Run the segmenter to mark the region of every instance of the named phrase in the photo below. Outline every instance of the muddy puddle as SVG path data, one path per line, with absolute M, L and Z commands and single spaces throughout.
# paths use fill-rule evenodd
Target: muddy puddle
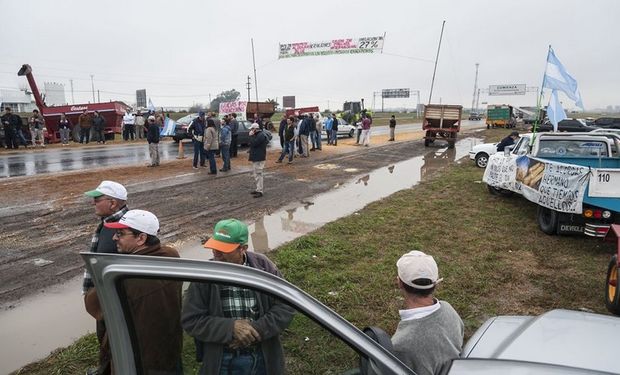
M 434 172 L 467 155 L 469 150 L 480 141 L 475 138 L 467 138 L 457 142 L 455 149 L 439 148 L 428 148 L 429 152 L 424 155 L 390 165 L 362 175 L 355 167 L 344 170 L 351 173 L 351 179 L 335 186 L 328 192 L 283 207 L 278 211 L 268 215 L 250 225 L 250 248 L 260 252 L 267 252 L 316 229 L 327 223 L 355 213 L 368 204 L 386 197 L 398 191 L 409 188 L 426 179 Z M 81 276 L 67 283 L 49 289 L 21 301 L 13 307 L 3 306 L 0 312 L 0 374 L 7 373 L 36 360 L 43 358 L 55 349 L 71 344 L 76 338 L 94 330 L 94 321 L 84 310 L 80 291 Z M 182 258 L 209 259 L 212 255 L 196 240 L 180 245 Z M 340 168 L 338 164 L 322 163 L 313 167 L 327 170 Z

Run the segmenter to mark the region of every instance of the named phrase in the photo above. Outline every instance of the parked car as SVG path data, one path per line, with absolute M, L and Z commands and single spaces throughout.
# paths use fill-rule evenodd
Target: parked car
M 487 143 L 475 145 L 469 152 L 469 158 L 474 161 L 477 167 L 482 168 L 486 168 L 489 158 L 489 157 L 497 152 L 497 146 L 498 142 L 493 143 Z
M 468 119 L 472 121 L 478 121 L 482 119 L 482 115 L 480 113 L 476 112 L 471 112 Z
M 566 119 L 558 122 L 558 132 L 589 132 L 595 129 L 595 127 L 589 126 L 581 119 Z M 542 124 L 537 127 L 537 132 L 544 132 L 553 131 L 553 124 L 547 120 Z M 533 126 L 532 129 L 533 132 Z
M 355 125 L 351 125 L 346 121 L 344 119 L 338 118 L 338 136 L 347 136 L 351 138 L 355 135 L 356 129 L 357 129 Z M 326 137 L 325 125 L 324 121 L 323 124 L 322 137 Z
M 284 358 L 288 367 L 295 367 L 290 373 L 344 373 L 359 366 L 361 374 L 413 374 L 412 370 L 408 368 L 392 354 L 390 337 L 381 329 L 373 329 L 373 335 L 366 334 L 319 301 L 285 280 L 257 269 L 229 263 L 186 259 L 115 254 L 88 253 L 81 254 L 98 290 L 98 296 L 106 316 L 106 325 L 110 335 L 111 347 L 116 373 L 129 375 L 141 373 L 140 343 L 134 333 L 133 318 L 124 298 L 126 283 L 151 282 L 155 279 L 236 286 L 267 294 L 292 307 L 296 312 L 296 316 L 284 335 L 285 347 Z M 572 374 L 617 373 L 620 369 L 614 346 L 620 336 L 620 318 L 578 311 L 554 310 L 536 317 L 528 316 L 504 316 L 491 318 L 478 329 L 464 347 L 460 357 L 453 360 L 444 375 L 513 373 L 534 374 Z M 184 356 L 184 361 L 192 361 L 191 356 Z M 191 368 L 192 363 L 184 363 L 184 368 Z M 290 345 L 301 348 L 290 351 Z
M 620 118 L 602 117 L 604 118 L 599 118 L 593 121 L 592 120 L 591 126 L 601 128 L 609 128 L 620 129 Z
M 199 116 L 196 114 L 191 114 L 186 116 L 185 116 L 176 121 L 175 133 L 172 139 L 176 142 L 186 139 L 192 139 L 187 132 L 187 129 L 193 120 Z M 238 138 L 238 146 L 249 145 L 249 128 L 252 122 L 244 120 L 239 121 Z

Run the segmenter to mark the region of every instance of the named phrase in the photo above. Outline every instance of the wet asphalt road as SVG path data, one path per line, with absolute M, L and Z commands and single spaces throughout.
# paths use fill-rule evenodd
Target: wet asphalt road
M 150 162 L 147 144 L 132 144 L 106 145 L 86 147 L 69 146 L 61 149 L 51 149 L 44 152 L 31 152 L 0 155 L 0 178 L 37 175 L 42 174 L 50 174 L 67 171 L 82 170 L 120 165 L 137 165 L 142 164 L 146 165 Z M 175 159 L 178 155 L 178 144 L 165 140 L 160 143 L 159 151 L 161 161 Z M 402 131 L 408 132 L 420 129 L 420 124 L 405 124 L 397 126 L 397 132 Z M 373 135 L 384 135 L 388 133 L 388 126 L 373 127 Z M 193 153 L 193 145 L 186 140 L 184 150 L 185 156 L 192 157 Z M 463 120 L 462 128 L 469 128 L 483 123 Z M 279 141 L 276 133 L 271 144 L 279 148 Z

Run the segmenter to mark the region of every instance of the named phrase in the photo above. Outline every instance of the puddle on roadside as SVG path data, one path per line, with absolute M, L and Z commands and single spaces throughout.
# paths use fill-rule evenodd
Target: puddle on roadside
M 439 148 L 429 148 L 429 152 L 424 155 L 383 167 L 344 183 L 336 183 L 331 191 L 283 207 L 278 211 L 266 216 L 250 225 L 250 248 L 263 254 L 316 229 L 327 223 L 354 213 L 370 203 L 386 197 L 398 191 L 412 187 L 435 171 L 467 155 L 472 146 L 479 143 L 479 139 L 467 138 L 456 143 L 455 149 Z M 78 338 L 94 329 L 94 320 L 85 312 L 81 295 L 81 275 L 64 284 L 48 288 L 45 292 L 22 300 L 9 310 L 5 305 L 0 312 L 0 373 L 8 373 L 36 360 L 43 358 L 57 348 L 69 345 Z M 210 260 L 213 255 L 197 240 L 184 242 L 179 241 L 177 245 L 183 258 Z M 349 168 L 346 172 L 356 172 L 356 168 Z

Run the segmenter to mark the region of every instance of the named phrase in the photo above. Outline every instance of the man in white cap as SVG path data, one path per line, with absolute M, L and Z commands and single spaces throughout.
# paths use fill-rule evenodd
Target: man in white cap
M 402 256 L 397 263 L 398 274 L 397 283 L 404 296 L 406 309 L 399 311 L 401 319 L 392 340 L 396 356 L 419 375 L 429 375 L 441 373 L 444 369 L 450 365 L 452 359 L 458 357 L 462 349 L 464 330 L 464 325 L 458 314 L 448 302 L 436 300 L 433 296 L 434 289 L 443 279 L 439 278 L 438 267 L 433 257 L 420 251 L 414 250 Z
M 154 167 L 159 166 L 160 161 L 159 156 L 158 146 L 160 139 L 160 128 L 158 124 L 156 124 L 156 118 L 153 116 L 149 116 L 148 118 L 147 137 L 146 135 L 149 148 L 149 152 L 151 160 L 149 167 Z
M 182 329 L 180 325 L 182 293 L 182 282 L 162 279 L 129 279 L 122 282 L 122 286 L 136 337 L 139 344 L 142 369 L 146 374 L 181 374 Z M 157 236 L 159 229 L 159 222 L 156 216 L 150 212 L 142 210 L 130 210 L 124 214 L 119 221 L 105 223 L 104 227 L 114 231 L 114 240 L 117 244 L 119 252 L 125 254 L 170 257 L 178 258 L 179 254 L 176 249 L 161 244 Z M 96 293 L 89 293 L 85 301 L 87 311 L 98 320 L 103 318 L 103 313 Z M 105 337 L 103 346 L 109 351 L 109 340 Z
M 90 251 L 98 253 L 117 253 L 117 245 L 113 238 L 115 231 L 104 227 L 104 223 L 119 221 L 124 214 L 129 210 L 126 205 L 127 195 L 127 191 L 125 187 L 118 182 L 110 181 L 102 181 L 96 189 L 83 193 L 88 197 L 92 198 L 92 204 L 95 210 L 95 214 L 100 218 L 99 224 L 91 240 Z M 106 332 L 105 325 L 103 319 L 98 319 L 96 325 L 96 331 L 100 345 L 98 374 L 110 373 L 110 352 L 101 345 Z M 94 293 L 94 284 L 89 273 L 85 271 L 82 288 L 82 292 L 85 297 L 90 293 Z

